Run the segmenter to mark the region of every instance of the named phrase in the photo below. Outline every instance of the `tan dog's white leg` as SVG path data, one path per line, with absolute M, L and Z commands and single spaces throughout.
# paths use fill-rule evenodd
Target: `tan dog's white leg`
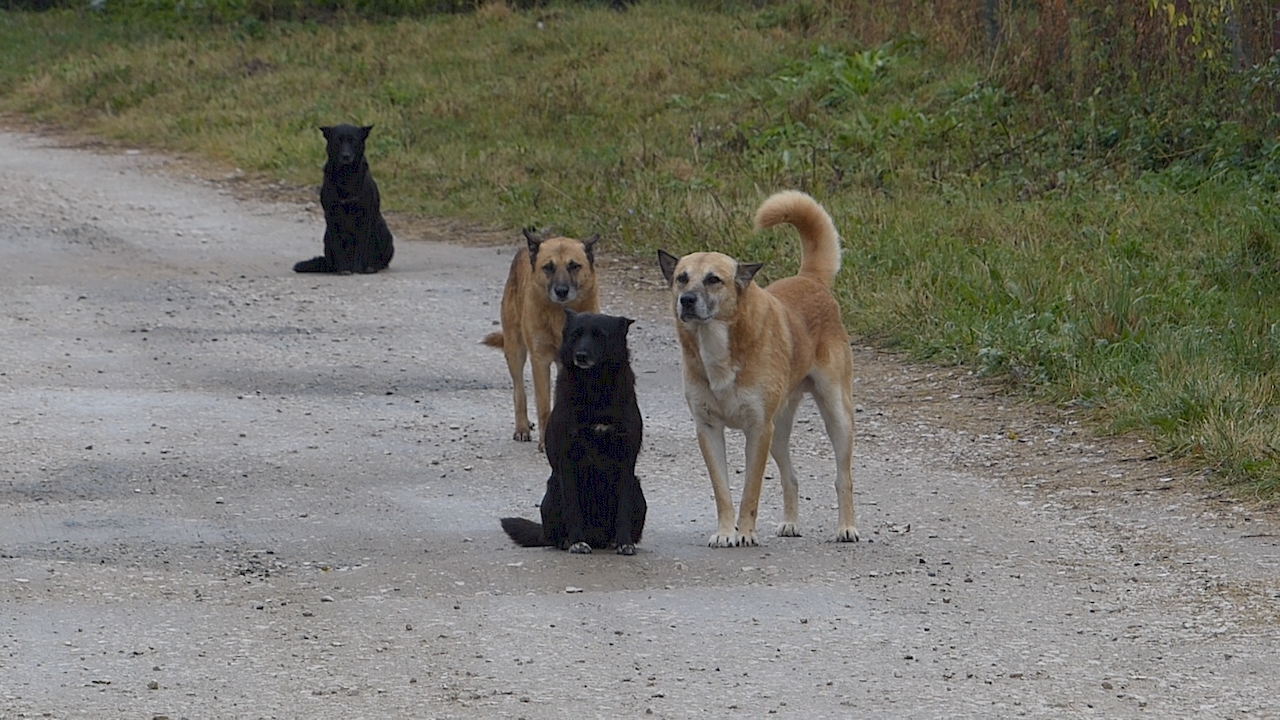
M 779 471 L 783 493 L 783 521 L 778 525 L 776 534 L 781 537 L 798 537 L 802 534 L 798 531 L 798 481 L 794 472 L 789 452 L 789 442 L 791 435 L 796 411 L 803 396 L 802 392 L 795 392 L 779 409 L 775 415 L 774 430 L 770 450 Z
M 509 339 L 503 348 L 510 375 L 512 379 L 515 421 L 515 430 L 513 438 L 518 441 L 528 442 L 532 439 L 527 412 L 527 398 L 523 375 L 524 366 L 527 360 L 527 351 L 524 346 L 518 339 L 514 341 Z
M 734 525 L 734 506 L 728 480 L 728 474 L 724 426 L 720 424 L 712 424 L 696 421 L 699 446 L 711 479 L 717 508 L 717 531 L 709 537 L 708 543 L 710 547 L 731 547 L 738 544 L 739 536 Z
M 535 398 L 535 405 L 537 416 L 538 438 L 538 451 L 545 451 L 545 435 L 551 410 L 551 367 L 554 363 L 553 361 L 541 362 L 535 352 L 531 368 Z
M 847 380 L 827 383 L 817 380 L 814 396 L 836 455 L 836 477 L 835 484 L 838 506 L 838 526 L 836 540 L 840 542 L 857 542 L 859 537 L 856 529 L 853 496 L 852 466 L 854 439 L 854 413 L 852 401 L 851 383 Z
M 765 422 L 758 426 L 746 429 L 745 455 L 746 467 L 743 493 L 739 509 L 738 528 L 739 544 L 743 546 L 754 546 L 758 544 L 756 533 L 756 525 L 758 517 L 758 505 L 764 475 L 767 465 L 773 432 L 773 423 Z

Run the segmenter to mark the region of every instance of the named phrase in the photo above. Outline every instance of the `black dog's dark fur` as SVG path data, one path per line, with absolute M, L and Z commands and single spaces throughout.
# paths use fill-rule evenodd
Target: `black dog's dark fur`
M 644 427 L 634 391 L 635 376 L 630 366 L 626 336 L 633 319 L 596 314 L 576 313 L 568 309 L 559 354 L 559 366 L 553 407 L 545 430 L 546 454 L 552 469 L 541 505 L 542 525 L 523 518 L 502 518 L 502 527 L 517 544 L 527 547 L 554 546 L 576 553 L 590 553 L 592 548 L 616 547 L 619 554 L 633 555 L 643 531 L 647 507 L 635 469 Z
M 364 154 L 364 146 L 372 126 L 359 127 L 346 124 L 320 127 L 326 139 L 327 160 L 320 195 L 326 222 L 324 238 L 324 255 L 296 263 L 294 272 L 357 273 L 373 273 L 388 267 L 394 252 L 392 236 L 380 211 L 380 195 Z

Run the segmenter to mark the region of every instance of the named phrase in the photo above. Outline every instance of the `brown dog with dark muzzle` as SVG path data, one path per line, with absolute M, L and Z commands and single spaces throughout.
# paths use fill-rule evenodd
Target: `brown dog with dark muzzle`
M 539 450 L 544 450 L 545 440 L 541 435 L 551 411 L 551 364 L 556 361 L 565 321 L 565 307 L 577 312 L 600 312 L 593 251 L 599 235 L 593 235 L 584 240 L 558 236 L 545 239 L 530 230 L 525 230 L 526 247 L 520 249 L 512 262 L 501 304 L 501 332 L 491 333 L 482 340 L 483 344 L 503 350 L 513 384 L 515 423 L 514 440 L 527 442 L 532 439 L 523 374 L 525 364 L 530 358 L 539 432 Z

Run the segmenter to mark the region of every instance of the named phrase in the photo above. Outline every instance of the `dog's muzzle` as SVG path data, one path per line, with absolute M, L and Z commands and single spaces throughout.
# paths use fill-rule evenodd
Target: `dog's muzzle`
M 699 299 L 697 295 L 690 292 L 680 294 L 678 301 L 679 305 L 679 319 L 682 321 L 693 321 L 702 319 L 698 311 Z
M 594 364 L 588 354 L 584 352 L 579 352 L 574 355 L 574 365 L 581 369 L 590 369 Z
M 562 303 L 569 302 L 576 298 L 572 287 L 567 284 L 556 284 L 551 289 L 551 293 L 552 299 L 556 302 Z

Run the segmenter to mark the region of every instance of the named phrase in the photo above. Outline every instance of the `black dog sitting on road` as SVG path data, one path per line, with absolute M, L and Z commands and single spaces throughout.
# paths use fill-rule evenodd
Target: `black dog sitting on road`
M 355 273 L 373 273 L 388 267 L 393 255 L 393 238 L 380 211 L 380 195 L 364 154 L 365 143 L 372 126 L 359 127 L 346 124 L 320 127 L 326 139 L 327 160 L 320 195 L 326 222 L 324 238 L 324 255 L 296 263 L 294 272 Z
M 566 311 L 553 408 L 544 431 L 546 454 L 552 469 L 541 505 L 542 525 L 523 518 L 501 518 L 502 527 L 515 542 L 524 547 L 555 546 L 576 553 L 590 553 L 592 549 L 614 546 L 619 554 L 634 555 L 643 530 L 647 507 L 635 467 L 643 436 L 643 425 L 634 390 L 635 377 L 630 365 L 626 338 L 632 319 L 589 313 Z

